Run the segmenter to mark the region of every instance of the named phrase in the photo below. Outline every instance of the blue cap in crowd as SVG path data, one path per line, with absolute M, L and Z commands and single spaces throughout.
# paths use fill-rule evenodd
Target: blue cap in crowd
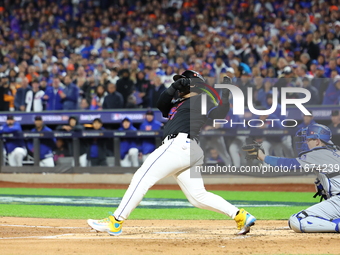
M 319 70 L 324 71 L 324 67 L 321 65 L 320 64 L 317 68 L 317 70 Z

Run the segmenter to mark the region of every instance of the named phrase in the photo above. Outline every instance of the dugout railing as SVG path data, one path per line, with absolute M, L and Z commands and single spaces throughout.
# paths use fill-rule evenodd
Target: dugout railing
M 83 130 L 85 131 L 73 132 L 74 133 L 57 131 L 51 132 L 23 132 L 19 134 L 0 134 L 0 157 L 1 173 L 74 173 L 105 174 L 109 173 L 113 174 L 134 173 L 137 168 L 131 167 L 120 167 L 120 140 L 126 138 L 130 138 L 138 140 L 145 138 L 154 138 L 157 147 L 162 143 L 162 131 L 125 131 L 107 130 L 103 131 Z M 112 142 L 114 150 L 114 166 L 79 167 L 80 145 L 80 139 L 88 139 L 97 138 L 105 139 Z M 73 157 L 73 164 L 51 167 L 39 167 L 40 143 L 41 139 L 52 139 L 50 138 L 72 139 Z M 18 138 L 27 140 L 29 139 L 33 140 L 34 150 L 32 161 L 33 165 L 26 165 L 23 167 L 12 167 L 5 165 L 3 161 L 4 157 L 4 142 L 9 139 L 18 139 Z M 295 135 L 296 130 L 294 128 L 278 129 L 259 129 L 253 128 L 251 129 L 219 129 L 203 131 L 201 133 L 201 137 L 209 138 L 210 137 L 223 136 L 228 137 L 245 136 L 249 137 L 260 136 L 268 137 L 272 136 L 276 137 L 291 136 Z M 246 175 L 257 176 L 257 173 L 245 173 Z M 340 134 L 340 128 L 337 133 Z

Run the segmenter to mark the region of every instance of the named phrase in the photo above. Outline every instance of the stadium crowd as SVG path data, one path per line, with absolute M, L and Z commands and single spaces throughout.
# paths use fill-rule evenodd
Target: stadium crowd
M 141 108 L 154 107 L 159 94 L 172 83 L 172 76 L 187 69 L 193 69 L 203 74 L 210 84 L 219 82 L 221 76 L 227 73 L 235 77 L 235 83 L 243 89 L 250 86 L 254 88 L 253 100 L 258 105 L 266 106 L 265 101 L 273 86 L 306 87 L 312 94 L 311 104 L 338 105 L 340 96 L 340 28 L 339 1 L 285 1 L 198 0 L 194 1 L 168 0 L 161 1 L 153 0 L 130 1 L 118 0 L 60 0 L 56 1 L 38 0 L 4 0 L 0 7 L 0 74 L 1 78 L 0 97 L 0 111 L 28 111 L 88 109 L 93 110 L 125 108 Z M 290 79 L 282 81 L 281 76 Z
M 198 0 L 194 1 L 168 0 L 161 1 L 153 0 L 128 1 L 120 0 L 5 0 L 0 2 L 0 111 L 38 112 L 56 110 L 92 110 L 134 108 L 154 108 L 160 93 L 171 85 L 173 75 L 191 69 L 198 71 L 206 78 L 209 84 L 219 83 L 224 75 L 233 76 L 233 82 L 245 92 L 249 86 L 253 88 L 253 101 L 255 105 L 268 108 L 273 100 L 272 87 L 304 87 L 311 92 L 310 105 L 340 105 L 340 1 L 244 0 Z M 239 151 L 245 137 L 237 137 L 228 140 L 217 139 L 213 143 L 215 147 L 207 143 L 208 162 L 231 162 L 238 166 L 242 163 Z M 137 166 L 145 155 L 154 149 L 152 142 L 146 140 L 146 148 L 142 149 L 131 141 L 124 139 L 121 154 L 122 166 Z M 109 151 L 105 144 L 93 139 L 82 146 L 80 161 L 89 162 L 93 165 L 106 165 L 103 151 Z M 278 155 L 290 156 L 292 144 L 290 137 L 272 139 L 256 138 Z M 50 142 L 40 160 L 47 155 L 52 166 L 51 156 L 56 161 L 60 155 L 72 155 L 69 142 L 60 140 Z M 7 161 L 13 164 L 31 152 L 31 147 L 18 140 L 19 145 L 10 147 L 8 154 L 19 148 Z M 83 127 L 70 118 L 70 124 L 57 127 L 57 130 L 73 131 Z M 340 122 L 339 111 L 334 111 L 331 116 L 333 128 L 339 128 Z M 2 129 L 20 131 L 13 122 L 13 117 L 9 117 L 7 126 Z M 120 129 L 135 130 L 129 119 L 122 121 Z M 103 129 L 101 119 L 96 119 L 93 124 L 93 129 Z M 44 128 L 39 117 L 35 122 L 35 131 Z M 145 130 L 161 127 L 148 123 Z M 291 93 L 287 97 L 298 98 L 301 94 Z M 279 152 L 277 144 L 284 145 Z M 301 125 L 311 121 L 306 118 Z M 229 114 L 227 118 L 237 118 Z

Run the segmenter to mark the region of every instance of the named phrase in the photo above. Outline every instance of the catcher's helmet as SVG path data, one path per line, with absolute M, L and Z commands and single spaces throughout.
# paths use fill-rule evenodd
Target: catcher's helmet
M 309 125 L 306 129 L 306 139 L 319 139 L 325 143 L 328 144 L 333 144 L 332 140 L 331 142 L 332 137 L 332 133 L 330 129 L 326 126 L 319 124 L 311 124 L 313 125 Z
M 295 145 L 298 152 L 305 151 L 309 150 L 308 145 L 307 147 L 306 140 L 309 139 L 319 139 L 327 145 L 333 145 L 333 142 L 331 141 L 332 135 L 332 133 L 330 129 L 326 126 L 319 124 L 313 124 L 308 126 L 297 131 L 296 136 Z

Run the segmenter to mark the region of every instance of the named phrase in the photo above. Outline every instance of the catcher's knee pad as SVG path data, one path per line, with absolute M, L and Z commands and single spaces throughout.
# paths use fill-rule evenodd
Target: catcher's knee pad
M 288 222 L 289 227 L 296 232 L 301 233 L 301 232 L 310 233 L 331 232 L 340 232 L 339 227 L 340 219 L 337 219 L 332 221 L 321 217 L 310 215 L 309 215 L 304 211 L 302 211 L 298 213 L 291 216 Z
M 288 225 L 290 228 L 291 229 L 295 231 L 296 232 L 303 232 L 300 227 L 300 219 L 302 218 L 297 217 L 297 214 L 293 214 L 289 219 L 288 221 Z

